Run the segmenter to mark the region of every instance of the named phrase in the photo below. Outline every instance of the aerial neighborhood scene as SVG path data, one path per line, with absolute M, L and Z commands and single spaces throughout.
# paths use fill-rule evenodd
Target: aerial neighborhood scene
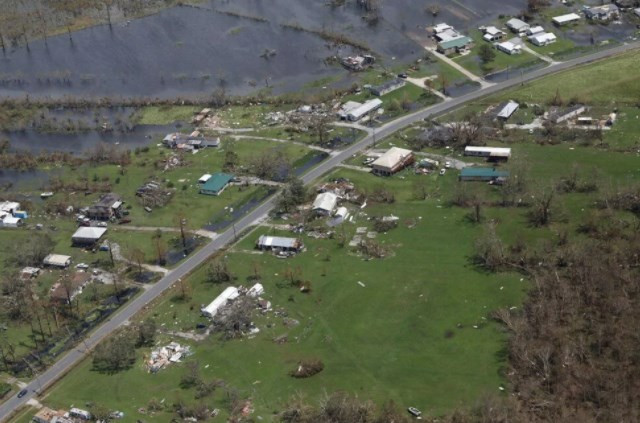
M 0 423 L 136 422 L 431 423 L 640 422 L 640 0 L 0 0 Z

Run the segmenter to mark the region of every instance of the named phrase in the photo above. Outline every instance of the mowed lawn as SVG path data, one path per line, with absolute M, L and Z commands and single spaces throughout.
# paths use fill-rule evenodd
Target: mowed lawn
M 292 394 L 301 393 L 316 402 L 325 392 L 344 390 L 381 403 L 391 399 L 404 406 L 415 405 L 431 414 L 439 414 L 458 406 L 470 404 L 484 394 L 497 392 L 503 381 L 500 373 L 505 336 L 498 326 L 490 321 L 489 312 L 500 307 L 518 306 L 526 288 L 518 274 L 491 275 L 476 270 L 469 262 L 474 239 L 482 229 L 467 223 L 464 210 L 443 207 L 437 200 L 415 201 L 410 199 L 411 178 L 380 179 L 370 175 L 345 170 L 335 173 L 368 188 L 383 184 L 397 193 L 397 204 L 372 206 L 363 210 L 370 216 L 393 213 L 401 218 L 400 226 L 386 234 L 379 234 L 377 239 L 390 248 L 391 254 L 387 259 L 365 261 L 333 240 L 304 239 L 308 250 L 293 259 L 281 260 L 269 255 L 250 254 L 256 238 L 270 229 L 258 229 L 227 254 L 229 265 L 238 278 L 235 284 L 250 284 L 245 280 L 257 268 L 266 289 L 266 298 L 301 324 L 287 329 L 282 319 L 271 314 L 255 319 L 261 331 L 255 338 L 223 342 L 214 336 L 196 345 L 196 354 L 187 360 L 199 360 L 205 379 L 221 378 L 254 403 L 256 414 L 271 422 L 273 411 L 281 410 Z M 133 369 L 114 375 L 93 372 L 88 361 L 69 374 L 49 395 L 46 402 L 60 408 L 98 399 L 106 406 L 124 411 L 130 416 L 143 418 L 135 411 L 153 398 L 164 399 L 169 405 L 179 398 L 192 403 L 193 391 L 178 387 L 183 364 L 151 376 L 144 371 L 139 360 Z M 191 301 L 183 302 L 176 299 L 177 288 L 152 310 L 162 328 L 188 329 L 201 320 L 198 307 L 211 301 L 224 287 L 205 282 L 205 270 L 201 269 L 190 278 Z M 324 371 L 310 379 L 295 379 L 287 375 L 300 359 L 318 358 L 325 363 Z M 300 269 L 303 279 L 311 281 L 313 291 L 306 295 L 287 285 L 285 275 L 287 268 Z M 357 224 L 345 224 L 345 231 L 352 236 L 356 226 L 371 226 L 364 215 Z M 145 416 L 144 421 L 167 421 L 169 414 L 161 413 L 152 418 Z M 288 334 L 288 343 L 276 344 L 273 338 Z M 223 394 L 219 392 L 212 403 L 221 408 Z M 417 225 L 410 229 L 405 222 L 414 219 Z M 443 178 L 452 184 L 456 177 L 452 174 Z

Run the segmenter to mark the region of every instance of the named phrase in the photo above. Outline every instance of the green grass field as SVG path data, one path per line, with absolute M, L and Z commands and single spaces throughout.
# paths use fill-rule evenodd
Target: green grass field
M 378 238 L 393 250 L 393 256 L 384 260 L 365 261 L 336 245 L 336 241 L 305 239 L 307 251 L 285 262 L 268 255 L 246 254 L 261 231 L 252 234 L 236 248 L 243 251 L 228 253 L 228 260 L 240 283 L 258 266 L 267 292 L 266 296 L 276 308 L 282 307 L 301 324 L 292 330 L 284 327 L 280 319 L 271 316 L 257 320 L 262 332 L 254 339 L 223 342 L 213 337 L 198 345 L 193 359 L 211 366 L 203 372 L 208 377 L 222 378 L 254 401 L 257 415 L 267 418 L 272 411 L 278 409 L 297 391 L 316 399 L 326 390 L 345 390 L 377 400 L 392 399 L 401 404 L 416 404 L 435 414 L 472 401 L 484 392 L 496 392 L 502 382 L 500 353 L 503 336 L 495 325 L 487 323 L 488 313 L 496 307 L 518 305 L 525 286 L 516 275 L 491 276 L 477 271 L 466 262 L 477 229 L 464 223 L 464 211 L 444 208 L 435 200 L 413 201 L 405 190 L 407 182 L 398 178 L 383 181 L 372 176 L 342 170 L 336 176 L 345 176 L 364 186 L 383 184 L 399 193 L 398 203 L 392 206 L 377 206 L 365 209 L 368 214 L 396 213 L 403 221 L 416 218 L 417 226 L 411 230 L 404 225 Z M 187 400 L 191 395 L 177 387 L 178 367 L 154 376 L 144 374 L 140 367 L 112 376 L 91 373 L 89 362 L 71 373 L 48 398 L 55 406 L 68 406 L 69 402 L 83 403 L 106 389 L 115 394 L 104 399 L 107 406 L 124 408 L 130 413 L 153 397 L 174 400 L 179 396 Z M 204 273 L 201 269 L 190 279 L 194 298 L 185 304 L 169 296 L 153 309 L 158 321 L 167 327 L 185 329 L 200 321 L 198 306 L 213 299 L 223 288 L 203 281 Z M 287 375 L 298 359 L 319 357 L 327 366 L 321 374 L 306 380 L 296 380 Z M 280 287 L 287 266 L 301 268 L 305 279 L 312 281 L 313 293 L 305 295 L 290 287 Z M 286 345 L 274 344 L 272 338 L 288 333 L 289 341 Z M 163 421 L 168 415 L 159 415 L 151 421 Z M 344 228 L 351 234 L 356 224 Z M 267 322 L 275 324 L 270 328 L 264 327 Z

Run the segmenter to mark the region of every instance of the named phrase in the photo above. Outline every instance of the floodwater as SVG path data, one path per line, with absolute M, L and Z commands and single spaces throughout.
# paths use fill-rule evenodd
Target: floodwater
M 127 149 L 133 149 L 148 145 L 154 140 L 160 139 L 168 133 L 176 131 L 180 125 L 139 125 L 125 132 L 115 131 L 104 132 L 95 130 L 84 132 L 66 133 L 50 132 L 40 132 L 34 129 L 27 129 L 22 131 L 0 132 L 0 138 L 9 139 L 12 150 L 25 150 L 35 153 L 43 151 L 55 151 L 70 152 L 76 154 L 81 154 L 90 150 L 100 143 L 112 144 Z
M 59 97 L 65 96 L 174 98 L 179 97 L 208 98 L 214 90 L 223 87 L 228 94 L 246 94 L 270 86 L 276 92 L 293 91 L 311 81 L 345 72 L 340 66 L 324 64 L 324 58 L 338 53 L 337 47 L 329 47 L 325 41 L 316 35 L 284 28 L 275 23 L 249 20 L 194 7 L 175 7 L 151 16 L 112 26 L 98 26 L 72 33 L 72 40 L 66 35 L 62 35 L 32 42 L 29 49 L 22 47 L 7 53 L 5 57 L 0 57 L 0 96 L 20 97 L 25 95 Z M 267 50 L 275 50 L 275 55 L 269 58 L 260 57 Z M 350 54 L 349 48 L 339 54 Z
M 55 176 L 56 172 L 52 171 L 33 170 L 27 171 L 0 169 L 0 190 L 4 191 L 15 192 L 40 191 L 45 190 L 48 185 L 51 178 Z

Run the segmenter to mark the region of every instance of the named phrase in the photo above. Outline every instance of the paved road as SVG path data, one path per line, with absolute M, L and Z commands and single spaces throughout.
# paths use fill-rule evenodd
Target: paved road
M 271 197 L 247 215 L 235 223 L 235 229 L 229 229 L 192 256 L 150 288 L 124 307 L 109 320 L 97 328 L 83 343 L 67 353 L 47 370 L 27 385 L 28 394 L 19 399 L 15 395 L 0 406 L 0 420 L 6 421 L 11 414 L 36 395 L 36 390 L 49 386 L 76 364 L 93 348 L 105 337 L 124 324 L 153 300 L 174 284 L 179 279 L 185 276 L 217 251 L 233 241 L 235 232 L 241 232 L 266 215 L 273 209 L 276 197 Z M 380 140 L 409 125 L 422 119 L 444 113 L 476 99 L 558 71 L 564 70 L 640 47 L 640 42 L 635 42 L 550 66 L 482 89 L 438 104 L 392 121 L 379 128 L 359 142 L 332 156 L 311 170 L 302 177 L 303 181 L 308 184 L 333 169 L 343 161 Z

